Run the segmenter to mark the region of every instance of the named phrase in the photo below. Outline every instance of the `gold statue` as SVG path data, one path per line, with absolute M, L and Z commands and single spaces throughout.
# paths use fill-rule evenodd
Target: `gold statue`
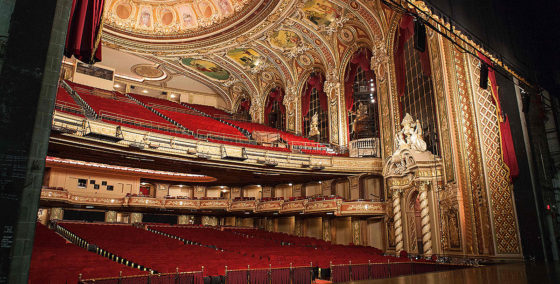
M 319 137 L 320 133 L 319 129 L 318 128 L 318 113 L 314 113 L 314 115 L 312 116 L 310 128 L 309 135 L 309 137 L 313 137 L 315 136 Z

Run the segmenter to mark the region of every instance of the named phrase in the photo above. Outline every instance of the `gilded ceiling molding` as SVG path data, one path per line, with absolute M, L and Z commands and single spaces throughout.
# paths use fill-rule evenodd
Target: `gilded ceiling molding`
M 225 102 L 227 107 L 231 108 L 233 103 L 226 89 L 218 83 L 212 80 L 208 79 L 208 77 L 197 72 L 189 68 L 178 63 L 177 59 L 171 59 L 163 60 L 155 57 L 145 56 L 140 56 L 148 60 L 159 63 L 164 65 L 168 68 L 173 70 L 183 75 L 191 78 L 199 82 L 204 84 L 210 88 L 218 94 L 223 98 Z
M 221 67 L 229 71 L 230 75 L 238 78 L 244 84 L 250 95 L 255 94 L 259 94 L 259 88 L 256 84 L 254 78 L 250 75 L 246 73 L 244 69 L 238 66 L 237 64 L 226 59 L 228 56 L 224 53 L 215 53 L 207 58 L 216 63 Z
M 280 73 L 284 83 L 286 84 L 290 81 L 294 83 L 295 79 L 294 73 L 290 66 L 282 56 L 272 48 L 267 45 L 260 40 L 255 42 L 254 48 L 263 55 L 268 57 L 272 65 L 276 66 L 276 68 Z
M 292 29 L 297 30 L 301 32 L 303 36 L 309 43 L 320 55 L 324 66 L 332 66 L 336 68 L 338 66 L 334 52 L 327 40 L 312 27 L 308 24 L 303 21 L 291 17 L 285 25 L 291 25 Z

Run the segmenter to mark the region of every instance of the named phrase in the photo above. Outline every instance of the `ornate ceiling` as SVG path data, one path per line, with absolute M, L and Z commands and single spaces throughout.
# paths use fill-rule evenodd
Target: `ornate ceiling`
M 287 95 L 296 94 L 306 76 L 314 69 L 322 70 L 325 74 L 339 78 L 352 54 L 359 48 L 365 46 L 375 51 L 376 46 L 384 49 L 393 38 L 385 35 L 395 27 L 397 15 L 379 1 L 353 0 L 287 0 L 279 1 L 257 0 L 111 0 L 106 3 L 103 40 L 104 45 L 123 52 L 133 54 L 145 61 L 150 61 L 164 73 L 180 74 L 204 84 L 221 96 L 232 110 L 240 96 L 249 96 L 254 105 L 263 105 L 268 90 L 276 86 L 285 87 Z

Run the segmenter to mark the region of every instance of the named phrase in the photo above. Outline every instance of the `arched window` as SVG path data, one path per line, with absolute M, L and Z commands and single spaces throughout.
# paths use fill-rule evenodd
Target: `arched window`
M 286 121 L 285 112 L 285 108 L 283 104 L 284 92 L 281 88 L 273 88 L 269 93 L 265 109 L 265 124 L 271 127 L 281 130 L 285 130 L 285 119 Z
M 361 49 L 353 55 L 346 69 L 345 78 L 345 100 L 347 109 L 348 121 L 348 132 L 350 140 L 365 138 L 379 137 L 379 115 L 377 103 L 377 92 L 375 86 L 375 76 L 374 72 L 370 67 L 371 52 L 366 49 Z
M 400 111 L 401 119 L 407 113 L 421 122 L 425 142 L 427 143 L 428 149 L 436 155 L 440 154 L 440 148 L 437 142 L 438 132 L 437 111 L 431 76 L 431 69 L 429 61 L 429 56 L 427 47 L 423 53 L 415 48 L 414 37 L 414 21 L 410 15 L 403 16 L 396 41 L 395 63 L 397 72 L 397 82 L 399 94 Z
M 315 141 L 323 143 L 328 143 L 329 139 L 328 108 L 327 97 L 323 90 L 324 75 L 319 73 L 312 73 L 309 78 L 307 83 L 303 90 L 302 103 L 303 128 L 304 132 L 303 135 Z M 318 135 L 314 132 L 315 123 L 312 118 L 317 114 L 317 125 Z

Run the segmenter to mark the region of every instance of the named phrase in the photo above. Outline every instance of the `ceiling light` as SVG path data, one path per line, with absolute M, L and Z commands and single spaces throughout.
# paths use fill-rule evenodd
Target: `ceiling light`
M 325 214 L 329 215 L 333 215 L 333 213 L 332 212 L 328 212 Z
M 145 89 L 141 92 L 145 93 L 148 93 L 148 90 Z
M 119 84 L 115 84 L 114 86 L 115 88 L 119 88 L 121 86 Z
M 287 184 L 290 186 L 292 186 L 292 183 Z
M 175 98 L 177 96 L 175 94 L 171 94 L 170 96 L 171 98 Z

